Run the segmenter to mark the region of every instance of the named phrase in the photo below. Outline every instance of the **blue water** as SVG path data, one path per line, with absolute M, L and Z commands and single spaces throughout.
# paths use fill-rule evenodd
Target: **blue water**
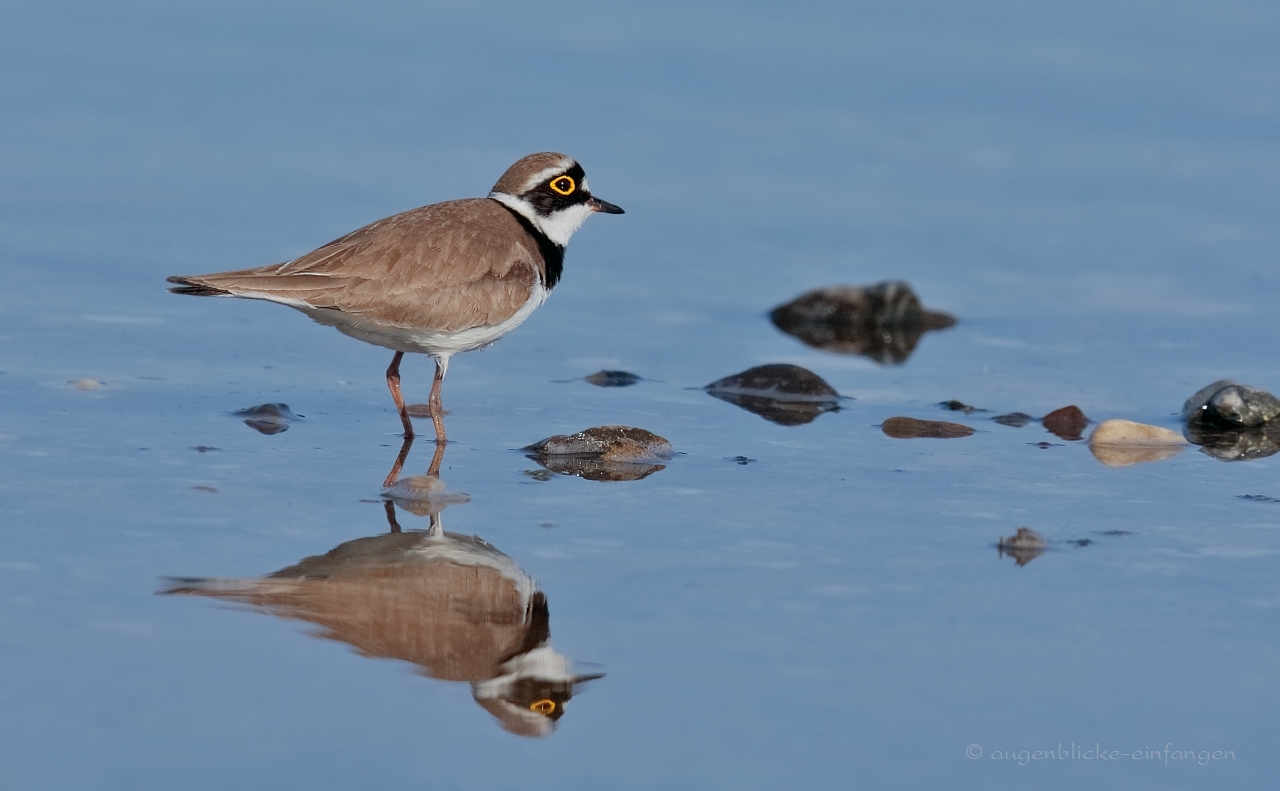
M 395 4 L 11 4 L 0 29 L 0 513 L 0 786 L 18 788 L 426 787 L 431 788 L 1265 788 L 1276 775 L 1280 504 L 1240 495 L 1280 496 L 1275 457 L 1225 464 L 1191 447 L 1169 460 L 1113 469 L 1038 426 L 997 426 L 990 416 L 1078 405 L 1091 419 L 1123 418 L 1175 428 L 1184 398 L 1224 376 L 1280 393 L 1277 148 L 1280 9 L 1265 3 L 917 4 L 880 6 Z M 283 261 L 383 215 L 439 200 L 483 194 L 516 157 L 551 148 L 580 159 L 595 192 L 628 212 L 591 218 L 569 248 L 564 279 L 547 305 L 492 350 L 454 358 L 444 390 L 450 436 L 441 479 L 470 498 L 441 515 L 447 531 L 484 538 L 546 593 L 553 647 L 588 671 L 606 672 L 572 699 L 554 735 L 533 741 L 504 732 L 462 683 L 422 678 L 408 662 L 363 657 L 304 623 L 191 598 L 154 595 L 168 577 L 256 578 L 388 528 L 379 488 L 401 445 L 382 375 L 390 357 L 276 305 L 167 295 L 163 278 Z M 768 309 L 818 285 L 907 279 L 927 306 L 959 316 L 956 328 L 928 334 L 901 367 L 809 349 L 769 324 Z M 519 448 L 547 436 L 617 422 L 664 435 L 681 455 L 641 481 L 539 480 Z M 695 388 L 772 361 L 808 367 L 852 401 L 804 426 L 777 426 Z M 877 426 L 893 415 L 952 420 L 978 429 L 964 440 L 890 440 Z M 231 412 L 279 401 L 301 416 L 283 434 L 260 435 Z M 1022 525 L 1047 535 L 1051 549 L 1021 568 L 994 547 Z M 416 357 L 402 366 L 409 401 L 425 401 L 432 368 Z M 631 388 L 597 388 L 577 379 L 604 367 L 645 377 Z M 433 448 L 418 442 L 405 469 L 424 472 Z M 962 415 L 935 406 L 952 398 L 992 411 Z M 403 529 L 426 529 L 428 519 L 400 511 Z M 1122 759 L 1072 757 L 1099 748 Z

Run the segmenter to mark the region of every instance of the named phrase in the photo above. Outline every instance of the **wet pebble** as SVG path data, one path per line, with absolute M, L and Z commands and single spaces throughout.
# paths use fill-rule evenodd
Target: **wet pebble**
M 1007 556 L 1014 558 L 1017 565 L 1022 566 L 1044 553 L 1048 547 L 1048 542 L 1044 536 L 1027 527 L 1018 527 L 1015 536 L 1002 537 L 997 544 L 1000 557 Z
M 1025 413 L 1015 412 L 997 416 L 991 419 L 1002 425 L 1013 427 L 1024 427 L 1034 420 L 1032 416 Z
M 832 286 L 808 292 L 773 310 L 770 315 L 775 326 L 811 346 L 831 352 L 864 355 L 880 363 L 901 363 L 909 357 L 924 332 L 953 326 L 957 322 L 951 315 L 925 310 L 909 285 L 900 281 L 887 281 L 870 286 Z
M 291 422 L 299 417 L 293 413 L 287 405 L 282 403 L 268 403 L 236 411 L 234 415 L 245 418 L 244 423 L 262 434 L 271 435 L 281 433 L 287 430 Z
M 638 480 L 666 468 L 659 462 L 669 460 L 674 454 L 674 449 L 668 440 L 647 430 L 624 426 L 600 426 L 570 435 L 556 435 L 524 447 L 531 458 L 552 472 L 597 481 L 625 481 Z
M 641 381 L 641 377 L 630 372 L 617 370 L 602 370 L 584 378 L 586 382 L 601 387 L 624 387 L 633 385 Z
M 649 462 L 669 460 L 674 454 L 674 449 L 668 440 L 647 430 L 625 426 L 598 426 L 570 435 L 556 435 L 527 446 L 523 449 L 541 456 L 590 456 L 604 461 L 627 462 Z
M 1213 423 L 1246 428 L 1262 426 L 1280 414 L 1280 399 L 1263 390 L 1229 380 L 1220 380 L 1196 392 L 1183 404 L 1182 418 L 1189 422 Z
M 736 405 L 779 425 L 802 425 L 811 422 L 822 413 L 839 410 L 840 394 L 820 377 L 807 369 L 789 364 L 768 364 L 755 367 L 709 384 L 704 389 L 713 397 Z
M 733 457 L 726 457 L 726 460 L 732 461 L 739 465 L 745 466 L 749 464 L 757 461 L 756 459 L 741 455 Z
M 201 445 L 199 446 L 195 446 L 191 448 L 199 453 L 204 453 L 212 451 L 216 451 L 220 450 L 220 448 L 209 446 L 205 446 Z
M 908 417 L 893 417 L 884 421 L 881 427 L 884 434 L 893 438 L 958 438 L 970 436 L 975 432 L 972 428 L 959 424 L 941 421 L 920 420 Z
M 1078 441 L 1083 439 L 1083 431 L 1087 428 L 1089 420 L 1078 407 L 1071 405 L 1054 411 L 1043 417 L 1041 423 L 1049 432 L 1062 439 L 1069 441 Z

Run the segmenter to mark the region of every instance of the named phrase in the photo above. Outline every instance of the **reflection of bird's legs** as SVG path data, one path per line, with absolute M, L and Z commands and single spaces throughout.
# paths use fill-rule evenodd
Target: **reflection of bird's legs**
M 395 515 L 394 504 L 391 500 L 384 500 L 387 519 L 390 527 L 390 533 L 402 533 L 401 527 L 398 522 Z
M 441 386 L 447 370 L 449 360 L 448 356 L 434 358 L 436 363 L 436 370 L 428 402 L 430 413 L 436 433 L 436 441 L 440 444 L 447 442 L 443 420 L 444 412 L 441 397 Z
M 429 530 L 429 535 L 437 538 L 443 535 L 442 521 L 439 513 L 432 513 L 429 517 L 430 521 Z
M 415 438 L 410 434 L 406 434 L 401 449 L 395 462 L 391 470 L 383 483 L 383 488 L 389 487 L 395 484 L 406 460 Z
M 386 373 L 387 383 L 392 395 L 404 428 L 404 435 L 407 440 L 411 440 L 415 434 L 401 393 L 400 382 L 399 366 L 404 353 L 397 350 Z M 441 432 L 438 424 L 437 424 L 437 433 Z
M 426 475 L 438 478 L 440 469 L 444 455 L 446 445 L 443 443 L 438 443 Z

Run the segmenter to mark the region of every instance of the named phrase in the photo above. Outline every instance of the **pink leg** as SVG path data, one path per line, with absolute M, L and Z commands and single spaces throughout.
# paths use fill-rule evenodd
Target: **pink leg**
M 414 431 L 401 394 L 400 383 L 399 366 L 404 353 L 397 351 L 386 373 L 388 386 L 392 395 L 404 428 L 404 435 L 407 440 L 414 437 Z M 437 435 L 441 432 L 441 424 L 437 419 Z M 433 398 L 438 386 L 438 380 L 433 389 Z

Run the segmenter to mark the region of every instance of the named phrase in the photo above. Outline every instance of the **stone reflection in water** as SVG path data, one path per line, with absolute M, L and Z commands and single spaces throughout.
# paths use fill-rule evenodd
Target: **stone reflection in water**
M 267 403 L 239 410 L 232 414 L 245 418 L 244 423 L 255 430 L 266 435 L 274 435 L 288 430 L 290 423 L 299 417 L 290 410 L 287 404 L 279 403 Z
M 948 328 L 957 324 L 953 315 L 925 310 L 909 285 L 900 281 L 887 281 L 868 287 L 834 286 L 812 291 L 774 309 L 769 316 L 776 327 L 810 346 L 829 352 L 866 356 L 881 364 L 900 364 L 910 357 L 924 332 Z
M 642 479 L 665 468 L 665 464 L 674 454 L 674 449 L 668 440 L 647 430 L 625 426 L 598 426 L 570 435 L 556 435 L 526 446 L 527 456 L 551 472 L 596 481 L 629 481 Z
M 1225 461 L 1244 461 L 1268 457 L 1280 451 L 1280 425 L 1273 421 L 1265 426 L 1254 428 L 1231 427 L 1191 421 L 1184 427 L 1184 436 L 1192 443 L 1200 446 L 1203 453 Z
M 1043 554 L 1048 549 L 1048 543 L 1044 536 L 1027 527 L 1019 527 L 1015 535 L 1001 538 L 997 545 L 1000 557 L 1008 556 L 1013 558 L 1018 566 L 1023 566 Z
M 840 394 L 819 376 L 801 367 L 788 364 L 769 364 L 756 367 L 711 383 L 704 388 L 709 395 L 740 407 L 779 425 L 796 426 L 810 423 L 822 414 L 839 410 Z
M 568 659 L 551 647 L 547 597 L 513 560 L 482 539 L 443 531 L 438 512 L 450 502 L 445 489 L 417 477 L 404 479 L 400 492 L 388 491 L 385 506 L 392 532 L 348 541 L 327 552 L 261 578 L 239 579 L 171 579 L 162 593 L 200 596 L 243 605 L 278 617 L 315 624 L 317 637 L 347 643 L 363 657 L 399 659 L 416 665 L 421 674 L 434 679 L 469 683 L 474 700 L 497 719 L 502 728 L 519 736 L 538 737 L 550 734 L 581 684 L 600 675 L 573 675 Z M 431 516 L 431 529 L 402 531 L 395 515 L 395 504 L 406 504 L 411 512 Z

